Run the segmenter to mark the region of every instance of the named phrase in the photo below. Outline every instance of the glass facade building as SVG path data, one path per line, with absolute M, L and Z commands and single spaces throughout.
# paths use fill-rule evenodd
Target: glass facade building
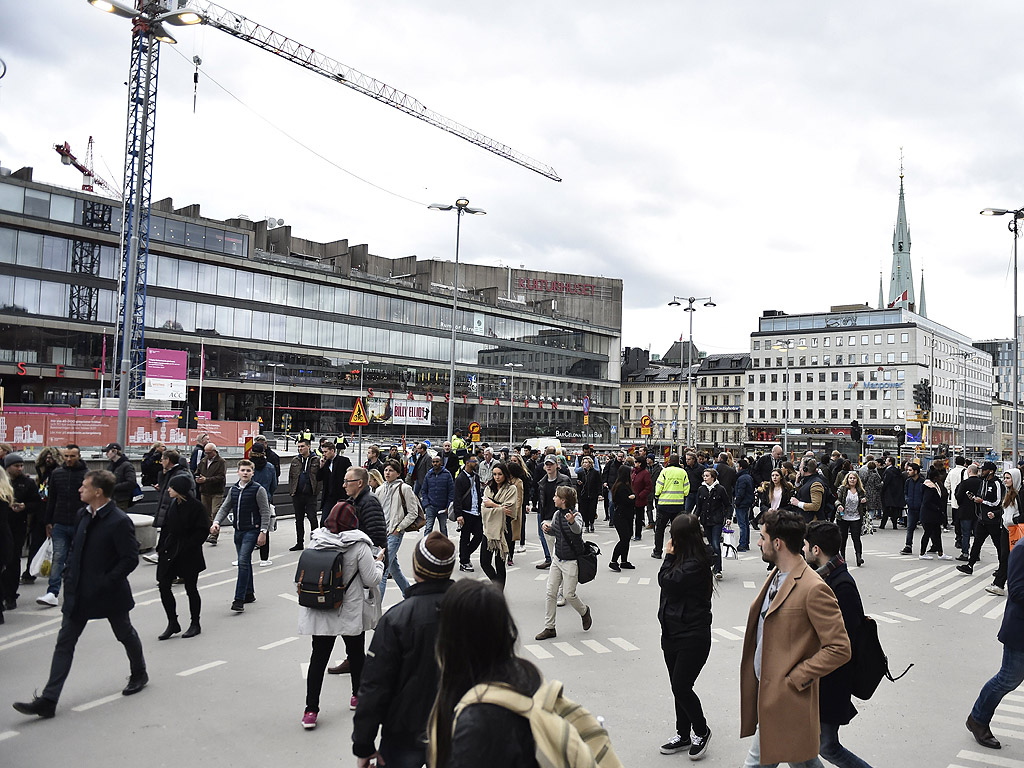
M 153 203 L 146 282 L 145 345 L 189 351 L 189 403 L 221 420 L 262 420 L 269 430 L 276 364 L 276 432 L 290 416 L 291 432 L 308 427 L 317 434 L 350 432 L 347 422 L 356 396 L 372 397 L 378 419 L 363 431 L 368 438 L 443 438 L 446 424 L 452 323 L 453 262 L 382 258 L 344 240 L 321 244 L 291 236 L 291 229 L 240 218 L 220 221 L 200 217 L 197 204 L 176 210 L 169 199 Z M 507 442 L 511 399 L 515 440 L 581 429 L 583 397 L 590 397 L 589 432 L 597 443 L 609 443 L 617 427 L 622 284 L 621 280 L 460 264 L 459 309 L 453 321 L 456 328 L 456 426 L 479 422 L 485 442 Z M 76 405 L 81 399 L 110 394 L 110 372 L 115 369 L 121 215 L 119 203 L 95 195 L 32 182 L 30 168 L 0 179 L 0 367 L 7 403 Z M 423 404 L 414 423 L 395 423 L 388 400 Z M 203 368 L 203 401 L 198 400 L 201 364 Z

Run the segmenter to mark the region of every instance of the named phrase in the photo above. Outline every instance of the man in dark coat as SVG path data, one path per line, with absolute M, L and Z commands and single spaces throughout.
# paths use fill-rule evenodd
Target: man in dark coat
M 760 486 L 762 483 L 770 481 L 771 473 L 773 469 L 780 468 L 783 460 L 783 450 L 781 445 L 775 445 L 769 453 L 765 453 L 754 463 L 751 474 L 755 487 Z
M 906 555 L 912 554 L 912 549 L 914 534 L 919 521 L 924 489 L 924 479 L 921 475 L 921 467 L 914 462 L 907 465 L 908 475 L 904 483 L 904 495 L 907 508 L 907 531 L 905 548 L 900 553 Z
M 63 465 L 54 469 L 47 484 L 46 533 L 53 543 L 53 555 L 47 592 L 36 599 L 37 604 L 56 608 L 69 547 L 74 534 L 78 511 L 80 507 L 79 490 L 87 471 L 85 463 L 81 461 L 79 446 L 69 443 L 63 450 Z
M 804 555 L 809 565 L 814 568 L 836 596 L 851 647 L 855 649 L 864 615 L 862 602 L 858 589 L 845 561 L 839 554 L 842 538 L 838 526 L 833 522 L 817 521 L 809 525 L 805 535 Z M 839 726 L 848 725 L 857 712 L 851 701 L 854 669 L 852 660 L 821 678 L 819 686 L 820 742 L 820 755 L 834 765 L 861 764 L 858 758 L 841 745 L 839 738 Z
M 336 453 L 336 444 L 332 442 L 322 443 L 323 458 L 322 456 L 318 473 L 319 484 L 322 491 L 320 526 L 322 526 L 330 512 L 338 501 L 347 497 L 344 485 L 345 474 L 351 463 L 344 457 L 338 457 Z
M 887 465 L 882 475 L 882 493 L 883 515 L 879 529 L 884 529 L 886 521 L 891 518 L 893 530 L 897 530 L 897 522 L 904 504 L 904 476 L 896 464 L 896 459 L 890 456 L 886 459 Z
M 122 695 L 131 695 L 142 690 L 149 681 L 141 642 L 128 616 L 134 604 L 128 576 L 138 565 L 138 543 L 131 520 L 111 499 L 115 484 L 114 475 L 107 471 L 92 471 L 86 474 L 79 491 L 83 506 L 79 512 L 64 575 L 66 589 L 62 624 L 57 637 L 48 681 L 41 694 L 30 702 L 16 702 L 13 707 L 23 714 L 48 718 L 54 716 L 57 702 L 70 670 L 76 645 L 89 620 L 103 618 L 108 620 L 116 638 L 124 645 L 130 664 L 130 679 Z
M 117 443 L 110 443 L 103 449 L 109 461 L 107 469 L 115 475 L 116 481 L 113 499 L 120 509 L 127 510 L 134 504 L 135 490 L 138 486 L 134 464 L 125 456 L 121 445 Z

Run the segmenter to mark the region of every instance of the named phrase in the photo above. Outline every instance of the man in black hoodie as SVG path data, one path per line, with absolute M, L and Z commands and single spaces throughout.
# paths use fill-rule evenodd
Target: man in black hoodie
M 47 485 L 46 531 L 53 544 L 53 554 L 47 592 L 36 600 L 38 604 L 49 607 L 57 607 L 63 572 L 69 549 L 77 527 L 77 513 L 81 506 L 79 492 L 88 468 L 82 460 L 79 447 L 74 444 L 67 444 L 63 451 L 64 464 L 53 471 Z

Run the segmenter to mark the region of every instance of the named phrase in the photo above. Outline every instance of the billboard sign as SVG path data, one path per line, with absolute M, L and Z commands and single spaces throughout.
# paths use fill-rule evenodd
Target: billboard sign
M 185 400 L 187 396 L 187 363 L 188 353 L 184 350 L 167 350 L 148 347 L 146 351 L 145 398 L 153 400 Z

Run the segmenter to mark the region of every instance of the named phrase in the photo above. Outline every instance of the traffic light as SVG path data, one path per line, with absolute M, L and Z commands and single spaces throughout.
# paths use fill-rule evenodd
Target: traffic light
M 857 420 L 854 420 L 851 425 L 850 433 L 852 440 L 856 442 L 860 442 L 862 437 L 862 429 Z
M 903 429 L 897 429 L 894 435 L 898 446 L 903 446 L 905 439 L 905 434 Z
M 924 410 L 930 412 L 932 409 L 932 386 L 929 380 L 925 379 L 924 382 Z
M 920 411 L 931 411 L 932 389 L 928 379 L 925 379 L 920 382 L 916 383 L 913 388 L 913 397 L 915 405 Z

